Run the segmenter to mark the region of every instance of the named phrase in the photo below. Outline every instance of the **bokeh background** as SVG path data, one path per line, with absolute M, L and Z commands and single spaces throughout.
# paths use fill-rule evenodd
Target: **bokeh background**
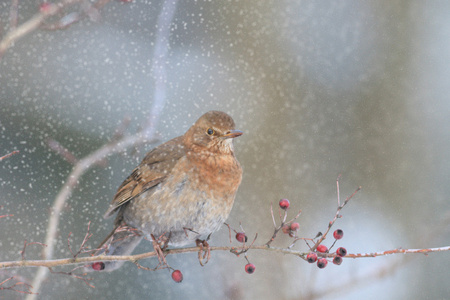
M 325 230 L 336 209 L 336 176 L 341 173 L 341 197 L 351 194 L 358 185 L 364 187 L 342 212 L 343 216 L 336 224 L 346 235 L 338 244 L 347 248 L 350 253 L 364 253 L 400 248 L 449 246 L 450 190 L 450 1 L 264 1 L 179 1 L 171 28 L 166 101 L 157 127 L 161 142 L 182 134 L 204 112 L 213 109 L 227 111 L 245 134 L 235 141 L 236 154 L 244 169 L 244 176 L 229 223 L 237 228 L 240 222 L 250 237 L 258 233 L 257 243 L 265 243 L 273 232 L 269 205 L 283 197 L 291 200 L 291 216 L 301 209 L 300 236 L 309 237 Z M 0 163 L 0 214 L 15 214 L 1 220 L 0 257 L 2 261 L 19 260 L 24 241 L 44 242 L 50 207 L 72 168 L 63 158 L 49 149 L 47 139 L 55 139 L 80 158 L 109 142 L 124 119 L 131 120 L 126 133 L 133 134 L 146 122 L 153 102 L 154 79 L 151 73 L 157 21 L 163 1 L 113 1 L 104 7 L 96 21 L 84 20 L 62 31 L 36 31 L 19 40 L 4 55 L 0 62 L 0 156 L 18 149 L 20 153 Z M 175 285 L 167 271 L 147 272 L 127 263 L 119 272 L 93 274 L 95 289 L 67 276 L 50 275 L 43 285 L 38 299 L 335 299 L 449 299 L 450 254 L 446 252 L 423 255 L 398 255 L 344 261 L 340 267 L 330 264 L 322 270 L 297 258 L 270 252 L 250 251 L 247 255 L 257 271 L 250 276 L 244 272 L 245 259 L 225 252 L 215 252 L 206 267 L 200 267 L 195 253 L 167 257 L 168 263 L 184 272 L 184 282 Z M 81 180 L 62 215 L 55 258 L 68 257 L 67 236 L 71 231 L 74 245 L 81 242 L 89 220 L 94 234 L 90 246 L 95 247 L 111 229 L 112 220 L 104 220 L 102 216 L 120 183 L 155 144 L 148 144 L 108 158 L 106 165 L 94 167 Z M 19 24 L 38 11 L 39 1 L 19 1 Z M 0 281 L 16 273 L 31 281 L 37 269 L 2 270 Z M 10 0 L 0 3 L 2 35 L 8 30 Z M 212 237 L 211 245 L 229 245 L 226 227 Z M 39 259 L 41 248 L 35 244 L 27 250 L 27 259 Z M 10 299 L 26 297 L 17 293 L 0 290 L 0 297 Z M 281 247 L 290 245 L 289 238 L 282 236 L 273 244 Z M 151 245 L 143 242 L 136 252 L 151 251 Z M 295 249 L 306 251 L 307 246 L 299 242 Z M 156 261 L 147 259 L 144 264 L 152 266 Z

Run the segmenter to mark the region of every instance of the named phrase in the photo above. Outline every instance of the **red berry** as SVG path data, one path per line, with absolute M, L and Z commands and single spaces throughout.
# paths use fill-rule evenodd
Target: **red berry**
M 317 262 L 317 266 L 322 269 L 326 267 L 328 262 L 327 262 L 326 258 L 319 258 Z
M 317 254 L 313 252 L 309 252 L 311 253 L 308 253 L 307 257 L 306 257 L 308 262 L 311 263 L 313 263 L 317 261 Z
M 290 226 L 288 225 L 284 225 L 282 228 L 283 233 L 288 234 L 290 233 Z
M 254 273 L 255 269 L 255 265 L 251 263 L 249 263 L 245 265 L 245 271 L 249 274 L 250 274 Z
M 51 4 L 47 2 L 43 2 L 42 4 L 41 2 L 39 9 L 41 13 L 44 13 L 49 11 L 52 4 Z
M 321 244 L 317 246 L 317 251 L 323 253 L 329 252 L 328 251 L 328 249 L 325 245 Z
M 335 256 L 333 259 L 333 263 L 337 265 L 340 265 L 341 264 L 343 260 L 341 256 Z
M 182 282 L 183 278 L 183 276 L 180 270 L 174 270 L 171 275 L 173 280 L 178 283 Z
M 299 223 L 295 222 L 296 223 L 292 223 L 290 226 L 290 230 L 295 231 L 297 231 L 298 230 L 300 226 L 299 227 Z
M 96 271 L 100 271 L 105 269 L 105 264 L 102 262 L 96 262 L 92 263 L 91 267 Z
M 238 242 L 239 241 L 241 243 L 247 242 L 247 235 L 246 237 L 245 233 L 240 232 L 236 234 L 236 238 Z
M 347 252 L 347 250 L 343 247 L 339 247 L 336 252 L 337 255 L 342 257 L 346 256 Z
M 287 199 L 282 199 L 279 201 L 279 205 L 281 209 L 285 210 L 289 208 L 290 204 L 289 200 Z
M 334 231 L 333 236 L 336 240 L 338 240 L 342 238 L 344 234 L 343 230 L 339 229 L 338 229 Z

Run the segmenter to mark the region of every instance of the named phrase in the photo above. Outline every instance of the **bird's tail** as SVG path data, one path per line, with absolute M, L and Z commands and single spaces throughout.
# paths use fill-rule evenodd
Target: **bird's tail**
M 110 256 L 115 255 L 130 255 L 140 242 L 143 237 L 141 233 L 135 229 L 127 226 L 122 225 L 116 227 L 105 239 L 100 245 L 94 255 L 106 255 Z M 97 262 L 89 265 L 85 267 L 85 271 L 89 272 L 96 271 L 105 271 L 109 272 L 115 270 L 119 268 L 123 265 L 125 261 L 105 261 L 103 262 Z

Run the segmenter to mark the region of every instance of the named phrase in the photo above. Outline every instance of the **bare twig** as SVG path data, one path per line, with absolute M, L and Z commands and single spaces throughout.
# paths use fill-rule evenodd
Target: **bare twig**
M 91 278 L 86 277 L 86 273 L 80 274 L 73 273 L 76 271 L 76 270 L 84 268 L 84 266 L 78 266 L 80 267 L 75 267 L 75 268 L 68 272 L 57 271 L 53 271 L 53 269 L 49 267 L 49 271 L 53 274 L 67 275 L 68 276 L 73 277 L 73 278 L 82 280 L 85 284 L 92 288 L 94 288 L 96 287 L 88 282 L 94 280 Z
M 165 269 L 170 269 L 171 267 L 165 263 L 165 264 L 160 261 L 156 267 L 155 268 L 151 268 L 143 266 L 137 261 L 133 261 L 133 263 L 139 268 L 137 269 L 142 269 L 148 271 L 155 271 Z
M 11 276 L 13 277 L 10 277 L 1 282 L 0 283 L 0 291 L 3 290 L 9 290 L 20 293 L 25 294 L 33 294 L 32 290 L 31 292 L 32 287 L 31 285 L 24 282 L 19 281 L 15 282 L 10 286 L 5 286 L 5 283 L 7 283 L 12 280 L 17 278 L 15 276 Z M 23 290 L 17 289 L 17 287 L 23 287 Z
M 231 228 L 229 224 L 227 223 L 223 223 L 228 227 L 229 233 L 229 238 L 231 244 L 232 242 L 232 238 L 231 233 L 232 229 L 234 232 L 235 230 Z
M 10 10 L 10 30 L 14 30 L 15 29 L 17 25 L 18 9 L 18 0 L 12 0 Z
M 51 150 L 52 150 L 58 154 L 71 164 L 75 164 L 78 160 L 75 156 L 75 155 L 71 153 L 68 149 L 63 146 L 57 141 L 52 139 L 48 139 L 47 142 L 47 144 Z
M 337 192 L 337 199 L 338 207 L 340 207 L 341 206 L 340 201 L 340 195 L 339 182 L 341 175 L 342 174 L 339 174 L 336 180 Z
M 19 153 L 19 151 L 15 150 L 16 151 L 12 151 L 12 152 L 0 157 L 0 162 L 3 160 L 12 156 Z
M 311 246 L 311 251 L 315 251 L 320 244 L 325 240 L 327 235 L 337 219 L 341 217 L 340 212 L 342 209 L 349 201 L 361 188 L 361 186 L 359 186 L 351 195 L 346 198 L 343 204 L 338 206 L 334 217 L 333 220 L 329 222 L 329 224 L 325 233 L 320 235 L 320 237 L 316 242 L 312 248 Z M 340 205 L 339 192 L 339 180 L 340 176 L 339 174 L 337 181 L 338 201 Z
M 22 251 L 20 252 L 21 254 L 22 260 L 25 260 L 25 256 L 26 248 L 31 245 L 39 245 L 43 247 L 47 247 L 47 245 L 37 242 L 33 242 L 27 243 L 26 239 L 24 242 L 24 245 Z
M 81 244 L 77 253 L 74 253 L 71 248 L 70 243 L 70 238 L 71 232 L 69 233 L 68 240 L 68 247 L 70 251 L 74 258 L 78 257 L 80 255 L 78 254 L 84 253 L 96 251 L 96 249 L 92 250 L 86 250 L 86 244 L 93 234 L 89 232 L 91 222 L 88 223 L 87 232 Z

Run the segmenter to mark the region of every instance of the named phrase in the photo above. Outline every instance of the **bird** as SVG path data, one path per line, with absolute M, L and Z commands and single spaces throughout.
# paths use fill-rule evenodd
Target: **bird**
M 187 131 L 184 135 L 172 139 L 158 146 L 146 154 L 142 161 L 121 184 L 104 216 L 106 219 L 117 213 L 112 231 L 99 246 L 95 255 L 130 255 L 143 238 L 153 242 L 153 247 L 172 247 L 177 248 L 196 243 L 201 249 L 203 245 L 209 246 L 206 241 L 210 235 L 218 230 L 228 217 L 232 209 L 236 194 L 242 179 L 242 167 L 234 155 L 233 139 L 242 135 L 242 131 L 236 130 L 234 121 L 227 113 L 219 111 L 209 111 L 202 115 Z M 100 268 L 92 266 L 96 271 L 112 271 L 121 267 L 125 261 L 104 261 Z

